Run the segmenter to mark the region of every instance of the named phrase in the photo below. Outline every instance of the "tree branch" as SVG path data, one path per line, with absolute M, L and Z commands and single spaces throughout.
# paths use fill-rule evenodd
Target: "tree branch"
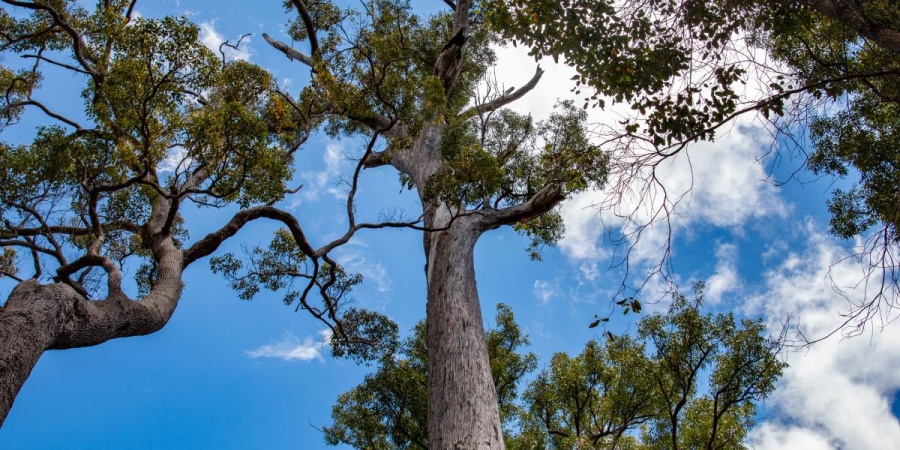
M 509 225 L 517 222 L 535 217 L 551 210 L 562 201 L 565 197 L 557 186 L 546 186 L 535 194 L 526 202 L 513 206 L 497 210 L 490 210 L 478 211 L 482 216 L 481 223 L 482 229 L 486 230 L 498 228 L 503 225 Z
M 33 55 L 29 54 L 20 56 L 24 59 L 32 58 L 44 61 L 50 64 L 70 70 L 79 73 L 87 75 L 92 75 L 91 73 L 79 68 L 72 65 L 53 60 L 54 59 L 47 58 L 42 55 L 38 54 Z
M 234 215 L 230 221 L 223 227 L 209 234 L 184 251 L 183 263 L 185 268 L 196 260 L 214 253 L 224 241 L 233 236 L 246 224 L 257 219 L 265 218 L 282 222 L 288 227 L 301 250 L 306 255 L 312 257 L 315 253 L 305 236 L 296 218 L 289 213 L 270 206 L 259 206 L 240 211 Z
M 38 108 L 48 116 L 64 123 L 72 127 L 77 131 L 82 131 L 83 129 L 78 123 L 52 111 L 40 102 L 31 99 L 7 104 L 0 112 L 0 116 L 8 114 L 7 112 L 16 108 L 26 106 L 34 106 Z
M 122 277 L 121 272 L 114 262 L 109 258 L 101 255 L 93 254 L 88 254 L 74 261 L 70 264 L 57 269 L 57 275 L 59 279 L 69 284 L 71 283 L 70 276 L 80 270 L 89 267 L 101 267 L 106 271 L 108 278 L 107 282 L 108 294 L 110 296 L 118 295 L 122 293 L 121 286 Z M 73 286 L 78 290 L 78 287 Z
M 310 51 L 313 58 L 317 54 L 318 48 L 317 30 L 316 30 L 312 19 L 305 3 L 301 0 L 292 0 L 291 2 L 297 9 L 306 29 L 310 44 Z
M 60 13 L 52 7 L 47 5 L 30 2 L 25 2 L 13 0 L 2 0 L 4 3 L 25 8 L 27 9 L 45 11 L 50 15 L 54 23 L 63 29 L 71 37 L 73 44 L 72 49 L 75 57 L 86 72 L 96 79 L 100 78 L 100 75 L 91 65 L 83 54 L 83 50 L 85 46 L 81 34 L 65 21 Z
M 463 120 L 480 113 L 489 112 L 496 110 L 521 98 L 535 87 L 544 73 L 544 71 L 538 66 L 533 76 L 529 82 L 520 88 L 509 94 L 501 96 L 493 100 L 483 104 L 474 106 L 461 113 L 460 116 Z
M 313 69 L 314 64 L 312 58 L 291 47 L 284 43 L 276 40 L 264 32 L 262 36 L 271 46 L 280 51 L 287 56 L 289 60 L 297 60 Z

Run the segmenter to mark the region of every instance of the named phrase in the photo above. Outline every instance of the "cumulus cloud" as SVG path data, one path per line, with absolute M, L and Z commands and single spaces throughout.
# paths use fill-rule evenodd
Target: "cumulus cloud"
M 237 49 L 226 45 L 222 45 L 227 39 L 223 37 L 221 33 L 216 30 L 214 21 L 200 22 L 200 41 L 207 47 L 219 55 L 220 47 L 226 58 L 230 60 L 249 60 L 253 50 L 251 45 L 249 36 L 242 39 L 239 46 L 236 45 L 239 38 L 231 39 L 227 42 L 238 47 Z
M 291 333 L 287 332 L 281 340 L 264 345 L 252 350 L 245 352 L 249 358 L 277 358 L 286 361 L 300 360 L 301 361 L 309 361 L 315 359 L 322 360 L 322 352 L 326 347 L 330 346 L 332 332 L 326 329 L 319 332 L 319 339 L 315 340 L 309 336 L 301 340 Z
M 572 259 L 584 263 L 607 259 L 612 255 L 602 244 L 606 233 L 611 230 L 628 238 L 625 243 L 635 245 L 630 254 L 630 263 L 657 264 L 663 255 L 663 248 L 673 233 L 685 232 L 697 225 L 710 225 L 721 228 L 738 229 L 749 219 L 786 215 L 789 208 L 779 196 L 776 187 L 764 181 L 767 177 L 763 161 L 769 149 L 770 134 L 762 125 L 746 121 L 737 122 L 713 143 L 705 142 L 693 145 L 686 151 L 663 162 L 655 168 L 656 184 L 648 180 L 649 172 L 631 173 L 624 167 L 612 173 L 607 189 L 579 193 L 566 201 L 561 208 L 567 232 L 559 244 L 564 253 Z M 539 62 L 544 74 L 536 89 L 510 106 L 520 112 L 531 113 L 536 119 L 547 118 L 558 98 L 577 99 L 572 92 L 574 69 L 545 58 Z M 499 48 L 497 76 L 500 81 L 518 86 L 525 83 L 537 64 L 523 49 Z M 629 112 L 626 105 L 617 105 L 604 109 L 589 109 L 589 122 L 602 124 L 613 124 Z M 672 223 L 665 223 L 658 213 L 665 203 L 676 208 L 670 213 Z M 615 160 L 624 161 L 637 155 L 614 155 Z M 601 210 L 598 205 L 610 206 Z
M 162 173 L 171 173 L 182 170 L 189 166 L 193 160 L 189 157 L 185 148 L 181 146 L 175 146 L 168 150 L 165 157 L 161 160 L 158 166 L 158 171 Z
M 819 449 L 845 448 L 864 449 L 900 448 L 900 423 L 891 411 L 891 399 L 900 389 L 900 373 L 896 369 L 900 363 L 900 327 L 885 327 L 868 335 L 845 339 L 838 335 L 815 344 L 808 351 L 787 353 L 787 360 L 789 364 L 776 391 L 767 403 L 771 416 L 752 432 L 751 442 L 759 450 L 790 448 Z M 767 316 L 770 329 L 778 329 L 783 319 L 789 316 L 796 317 L 806 336 L 813 338 L 822 337 L 840 325 L 843 319 L 839 314 L 846 311 L 849 301 L 861 301 L 871 295 L 861 282 L 863 271 L 857 260 L 848 259 L 836 264 L 850 250 L 810 224 L 805 227 L 810 239 L 804 249 L 786 254 L 781 261 L 765 273 L 765 288 L 749 302 L 750 310 Z

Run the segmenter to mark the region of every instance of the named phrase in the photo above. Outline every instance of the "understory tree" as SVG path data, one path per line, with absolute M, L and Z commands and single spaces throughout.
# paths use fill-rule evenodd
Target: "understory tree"
M 527 46 L 535 57 L 551 55 L 577 69 L 576 82 L 585 93 L 585 106 L 605 107 L 608 102 L 626 104 L 635 114 L 605 131 L 613 150 L 609 196 L 603 207 L 632 220 L 638 231 L 622 240 L 627 245 L 634 243 L 643 228 L 662 221 L 666 225 L 684 192 L 667 192 L 657 173 L 663 161 L 684 153 L 692 142 L 715 139 L 716 133 L 741 117 L 754 116 L 770 121 L 773 146 L 783 156 L 800 157 L 813 173 L 852 180 L 849 188 L 835 188 L 826 202 L 831 213 L 831 233 L 842 238 L 863 238 L 866 246 L 858 253 L 868 278 L 866 298 L 853 303 L 845 325 L 855 325 L 857 333 L 872 318 L 893 308 L 900 294 L 900 201 L 900 48 L 900 2 L 885 0 L 711 0 L 587 0 L 559 1 L 496 0 L 486 12 L 488 22 L 505 38 Z M 642 200 L 633 208 L 623 207 L 630 195 Z M 668 252 L 664 252 L 657 270 L 665 272 Z
M 497 35 L 471 0 L 448 2 L 448 13 L 418 17 L 405 0 L 370 0 L 345 10 L 330 1 L 285 1 L 291 39 L 306 43 L 304 52 L 264 34 L 269 44 L 311 74 L 311 81 L 296 95 L 278 88 L 270 73 L 255 65 L 216 54 L 198 42 L 198 27 L 185 18 L 136 18 L 136 0 L 103 0 L 92 8 L 80 2 L 3 0 L 0 21 L 2 147 L 0 151 L 0 271 L 18 283 L 0 311 L 0 423 L 6 417 L 21 386 L 44 351 L 98 345 L 111 339 L 153 333 L 165 325 L 177 307 L 186 267 L 212 254 L 250 222 L 265 219 L 281 224 L 268 247 L 212 258 L 212 268 L 229 279 L 242 298 L 250 299 L 262 288 L 282 292 L 285 302 L 308 312 L 332 329 L 334 354 L 370 359 L 395 348 L 393 325 L 378 314 L 345 306 L 346 294 L 362 278 L 344 271 L 330 256 L 361 230 L 400 226 L 421 230 L 427 264 L 428 440 L 431 449 L 505 448 L 475 279 L 473 249 L 483 232 L 509 225 L 533 238 L 532 255 L 561 236 L 562 226 L 556 207 L 569 194 L 605 183 L 608 156 L 586 138 L 583 110 L 564 102 L 542 123 L 504 108 L 537 86 L 542 70 L 519 89 L 501 89 L 489 77 Z M 299 218 L 276 205 L 292 192 L 293 156 L 315 132 L 365 139 L 347 179 L 346 226 L 332 242 L 310 243 Z M 418 196 L 422 212 L 375 222 L 357 220 L 355 202 L 363 170 L 391 169 Z M 221 208 L 232 215 L 213 232 L 192 240 L 182 211 L 188 207 Z M 46 84 L 81 82 L 82 112 L 68 115 L 48 106 Z M 24 117 L 41 117 L 47 122 L 24 139 L 8 137 Z M 128 295 L 124 268 L 137 267 L 137 291 Z
M 786 364 L 777 359 L 780 343 L 767 337 L 761 321 L 736 320 L 732 314 L 703 313 L 703 284 L 697 283 L 692 298 L 676 292 L 667 313 L 645 316 L 639 323 L 636 337 L 604 333 L 604 339 L 588 342 L 581 354 L 574 356 L 557 352 L 518 397 L 517 385 L 535 368 L 535 356 L 522 348 L 529 344 L 507 306 L 499 305 L 495 329 L 488 331 L 488 347 L 508 449 L 743 449 L 744 440 L 755 419 L 758 404 L 771 393 Z M 326 442 L 333 445 L 344 443 L 360 449 L 428 449 L 426 403 L 427 358 L 425 324 L 420 322 L 398 352 L 381 359 L 378 369 L 355 388 L 340 396 L 333 410 L 334 425 L 324 428 Z

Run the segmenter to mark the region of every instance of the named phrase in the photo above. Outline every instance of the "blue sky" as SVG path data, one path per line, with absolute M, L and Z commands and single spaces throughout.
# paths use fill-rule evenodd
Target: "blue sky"
M 279 296 L 264 293 L 251 302 L 241 301 L 202 261 L 188 268 L 183 298 L 171 322 L 155 335 L 114 341 L 92 348 L 45 353 L 21 392 L 0 434 L 0 448 L 20 449 L 290 449 L 326 449 L 319 429 L 330 423 L 330 409 L 337 396 L 360 382 L 369 368 L 330 358 L 321 340 L 321 325 L 283 305 Z M 686 193 L 673 220 L 673 266 L 677 279 L 686 286 L 694 279 L 707 279 L 709 308 L 753 317 L 764 316 L 773 328 L 791 315 L 814 337 L 838 327 L 848 304 L 831 286 L 842 286 L 851 300 L 865 297 L 859 266 L 852 261 L 839 262 L 859 244 L 829 237 L 824 199 L 833 185 L 801 171 L 800 180 L 778 187 L 765 180 L 786 178 L 801 162 L 788 159 L 774 166 L 770 152 L 773 140 L 762 124 L 747 120 L 732 127 L 715 143 L 702 143 L 662 169 L 660 178 L 671 195 Z M 577 352 L 601 331 L 586 328 L 595 313 L 606 314 L 623 274 L 608 267 L 616 260 L 615 247 L 605 240 L 604 226 L 615 231 L 628 226 L 609 213 L 594 208 L 609 192 L 586 192 L 571 199 L 562 206 L 568 232 L 558 247 L 546 250 L 544 263 L 531 262 L 524 251 L 527 241 L 510 230 L 493 231 L 482 238 L 476 250 L 477 277 L 485 318 L 492 321 L 496 301 L 510 304 L 544 365 L 555 351 Z M 900 424 L 890 408 L 900 383 L 900 329 L 896 326 L 871 327 L 857 339 L 831 338 L 807 351 L 787 355 L 790 365 L 751 437 L 757 449 L 900 448 Z M 421 235 L 412 231 L 382 230 L 361 233 L 336 256 L 349 270 L 361 272 L 367 280 L 354 294 L 359 306 L 380 310 L 395 320 L 404 332 L 425 315 L 425 294 Z M 145 17 L 185 14 L 202 26 L 204 42 L 211 46 L 253 32 L 234 56 L 269 67 L 282 85 L 299 90 L 308 77 L 306 68 L 288 62 L 260 39 L 262 31 L 281 38 L 286 18 L 278 2 L 223 7 L 219 1 L 161 1 L 140 3 L 137 9 Z M 335 141 L 316 135 L 301 150 L 295 181 L 305 187 L 280 205 L 294 212 L 315 243 L 335 237 L 344 228 L 342 180 L 363 143 L 357 139 Z M 398 205 L 416 213 L 414 196 L 400 190 L 396 174 L 385 168 L 363 175 L 359 216 L 375 218 L 381 210 Z M 569 96 L 570 68 L 541 60 L 546 73 L 538 88 L 514 107 L 544 118 L 557 98 Z M 519 50 L 499 48 L 498 80 L 508 86 L 521 86 L 534 72 L 534 62 Z M 632 269 L 640 273 L 658 260 L 667 229 L 650 228 L 632 253 Z M 188 210 L 186 219 L 194 240 L 225 222 L 230 211 Z M 273 226 L 255 223 L 226 245 L 225 251 L 269 241 Z M 612 332 L 634 330 L 634 317 L 615 317 Z M 48 95 L 62 107 L 66 102 L 65 85 L 48 86 Z M 591 111 L 594 122 L 615 120 L 614 112 Z M 444 4 L 438 1 L 412 2 L 418 9 L 433 10 Z M 661 297 L 652 284 L 643 293 L 650 301 Z M 0 296 L 6 297 L 12 285 L 1 281 Z

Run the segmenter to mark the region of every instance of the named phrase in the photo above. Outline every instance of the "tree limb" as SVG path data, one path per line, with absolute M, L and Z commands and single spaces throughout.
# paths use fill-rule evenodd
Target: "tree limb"
M 526 202 L 513 206 L 497 210 L 487 210 L 478 212 L 482 215 L 481 223 L 482 229 L 486 230 L 498 228 L 503 225 L 508 225 L 516 223 L 520 221 L 532 218 L 549 211 L 566 198 L 562 193 L 561 189 L 556 186 L 548 185 L 535 194 Z
M 101 76 L 88 61 L 82 52 L 85 47 L 81 34 L 65 21 L 62 16 L 57 10 L 50 6 L 33 2 L 25 2 L 13 0 L 2 0 L 4 3 L 25 8 L 27 9 L 45 11 L 50 15 L 54 23 L 63 29 L 71 38 L 73 43 L 72 48 L 75 57 L 86 72 L 96 79 L 100 78 Z
M 82 131 L 83 129 L 78 123 L 52 111 L 40 102 L 33 100 L 25 100 L 17 102 L 10 103 L 0 110 L 0 115 L 6 115 L 8 111 L 12 110 L 15 108 L 27 106 L 35 106 L 48 116 L 66 124 L 72 127 L 77 131 Z
M 543 75 L 544 71 L 538 66 L 533 76 L 529 82 L 520 88 L 509 94 L 501 96 L 493 100 L 486 103 L 474 106 L 461 113 L 460 116 L 463 120 L 480 113 L 489 112 L 496 110 L 519 99 L 532 90 L 537 84 Z
M 311 57 L 306 55 L 282 42 L 276 40 L 264 32 L 262 36 L 271 46 L 280 51 L 287 56 L 289 60 L 297 60 L 313 69 L 314 63 Z
M 316 30 L 312 19 L 305 3 L 301 0 L 292 0 L 291 2 L 297 9 L 306 29 L 310 44 L 310 51 L 313 58 L 317 53 L 319 44 L 318 43 Z
M 184 251 L 184 268 L 196 260 L 212 254 L 224 241 L 233 236 L 246 224 L 257 219 L 265 218 L 282 222 L 289 228 L 301 251 L 308 256 L 312 257 L 315 253 L 305 236 L 296 218 L 289 213 L 270 206 L 259 206 L 240 211 L 223 227 L 209 234 Z

